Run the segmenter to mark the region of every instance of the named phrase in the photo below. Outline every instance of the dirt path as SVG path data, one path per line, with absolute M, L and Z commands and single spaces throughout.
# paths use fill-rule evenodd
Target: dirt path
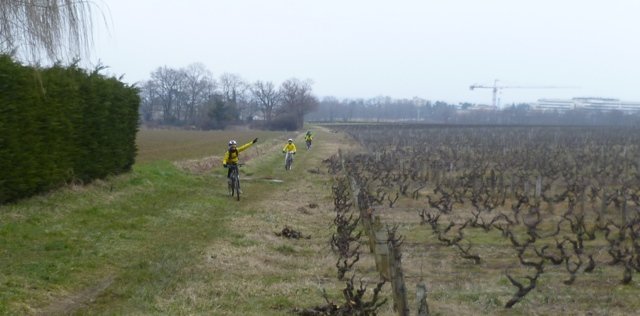
M 272 146 L 268 151 L 263 149 L 262 155 L 250 163 L 273 167 L 273 171 L 256 172 L 255 178 L 266 175 L 283 181 L 279 183 L 266 185 L 254 183 L 245 186 L 247 199 L 239 202 L 237 215 L 231 222 L 232 228 L 241 241 L 231 239 L 214 242 L 206 251 L 205 269 L 211 275 L 215 275 L 215 285 L 228 293 L 249 293 L 253 296 L 264 298 L 266 304 L 273 304 L 273 297 L 286 297 L 288 301 L 313 302 L 323 303 L 321 293 L 312 289 L 336 288 L 344 285 L 336 279 L 335 257 L 331 255 L 329 242 L 336 229 L 331 225 L 335 216 L 331 187 L 332 179 L 322 161 L 338 153 L 339 148 L 344 150 L 356 145 L 342 135 L 325 128 L 313 127 L 314 143 L 310 151 L 305 150 L 302 133 L 294 141 L 300 144 L 292 170 L 285 172 L 280 150 L 282 146 Z M 277 235 L 285 229 L 294 230 L 306 238 L 294 240 Z M 222 306 L 228 303 L 223 294 L 216 302 Z M 218 312 L 223 315 L 234 315 L 222 307 Z
M 68 315 L 76 311 L 89 305 L 113 283 L 115 278 L 112 274 L 94 285 L 78 293 L 73 294 L 48 306 L 37 313 L 37 315 Z

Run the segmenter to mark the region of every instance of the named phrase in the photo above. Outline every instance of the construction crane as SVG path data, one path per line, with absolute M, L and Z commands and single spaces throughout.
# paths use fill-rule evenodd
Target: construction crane
M 498 101 L 497 97 L 501 89 L 513 89 L 511 88 L 520 89 L 545 89 L 568 88 L 573 88 L 571 87 L 545 86 L 504 86 L 498 85 L 498 79 L 495 79 L 493 86 L 482 85 L 476 84 L 470 86 L 470 90 L 479 89 L 492 89 L 492 104 L 495 109 L 499 108 L 498 107 Z

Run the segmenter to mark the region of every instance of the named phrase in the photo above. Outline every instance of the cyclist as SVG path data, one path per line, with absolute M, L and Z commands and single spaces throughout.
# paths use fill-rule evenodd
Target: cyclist
M 293 144 L 293 139 L 289 138 L 286 145 L 284 147 L 282 151 L 282 152 L 286 154 L 286 153 L 291 152 L 294 156 L 296 152 L 296 147 L 294 143 Z M 286 155 L 285 157 L 285 166 L 286 164 Z
M 245 150 L 258 141 L 258 138 L 256 138 L 250 142 L 239 147 L 237 147 L 237 142 L 234 140 L 230 140 L 228 144 L 228 149 L 225 153 L 223 160 L 223 167 L 228 168 L 228 172 L 227 177 L 229 179 L 233 168 L 237 168 L 237 165 L 239 161 L 239 153 Z
M 305 135 L 305 139 L 307 150 L 309 150 L 311 148 L 313 135 L 312 134 L 310 130 L 308 130 Z

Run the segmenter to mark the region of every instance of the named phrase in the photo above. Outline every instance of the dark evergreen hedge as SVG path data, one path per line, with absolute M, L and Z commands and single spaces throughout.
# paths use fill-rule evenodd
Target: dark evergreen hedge
M 65 67 L 58 65 L 45 69 L 39 69 L 19 64 L 6 55 L 0 55 L 0 203 L 9 202 L 58 187 L 71 181 L 87 182 L 99 178 L 128 171 L 134 163 L 136 151 L 135 139 L 138 128 L 138 108 L 140 103 L 137 88 L 125 84 L 115 78 L 103 76 L 96 71 L 88 72 L 73 65 Z

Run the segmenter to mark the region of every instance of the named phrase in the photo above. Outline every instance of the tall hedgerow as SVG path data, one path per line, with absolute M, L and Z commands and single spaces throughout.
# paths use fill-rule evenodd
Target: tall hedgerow
M 74 65 L 67 66 L 57 65 L 44 69 L 25 66 L 13 61 L 9 56 L 1 55 L 0 60 L 0 166 L 0 204 L 52 189 L 70 181 L 87 182 L 97 178 L 129 171 L 135 160 L 135 138 L 138 128 L 138 114 L 139 100 L 137 88 L 125 84 L 115 78 L 102 75 L 98 70 L 88 72 Z

